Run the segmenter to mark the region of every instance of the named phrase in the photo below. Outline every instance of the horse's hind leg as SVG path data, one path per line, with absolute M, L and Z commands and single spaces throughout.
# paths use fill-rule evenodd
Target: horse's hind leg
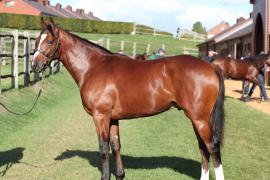
M 216 180 L 224 180 L 224 176 L 222 164 L 220 150 L 219 148 L 216 152 L 212 152 L 211 155 L 211 159 L 212 157 L 215 172 L 216 178 Z
M 124 179 L 125 174 L 124 171 L 123 165 L 120 152 L 121 146 L 120 142 L 119 129 L 119 122 L 117 121 L 113 121 L 111 122 L 110 131 L 110 143 L 111 147 L 116 163 L 116 180 L 120 180 Z
M 205 145 L 205 144 L 198 133 L 195 127 L 193 126 L 195 132 L 197 137 L 200 151 L 202 158 L 201 172 L 201 176 L 200 180 L 209 180 L 209 165 L 210 153 L 208 151 L 206 146 Z
M 220 153 L 220 147 L 219 143 L 215 144 L 212 139 L 212 133 L 210 125 L 208 120 L 194 120 L 193 123 L 194 128 L 197 135 L 202 156 L 203 161 L 202 162 L 202 173 L 201 180 L 207 180 L 209 179 L 208 162 L 209 154 L 210 154 L 213 161 L 216 176 L 216 180 L 224 180 L 223 170 L 222 165 Z

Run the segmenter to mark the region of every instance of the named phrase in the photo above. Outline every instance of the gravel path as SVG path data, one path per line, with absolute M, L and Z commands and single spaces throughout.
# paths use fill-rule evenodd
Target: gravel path
M 245 102 L 247 105 L 252 107 L 256 109 L 265 113 L 270 114 L 270 102 L 260 102 L 260 92 L 259 87 L 256 87 L 255 91 L 252 96 L 252 100 L 249 102 Z M 226 94 L 226 96 L 232 97 L 238 99 L 240 99 L 241 95 L 242 85 L 242 81 L 229 80 L 225 80 Z M 267 95 L 270 96 L 270 87 L 268 86 L 266 87 L 267 93 Z

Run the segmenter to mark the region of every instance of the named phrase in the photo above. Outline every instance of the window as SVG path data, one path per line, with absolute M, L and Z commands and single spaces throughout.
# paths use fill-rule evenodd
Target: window
M 5 5 L 6 7 L 10 7 L 15 5 L 15 0 L 5 0 Z

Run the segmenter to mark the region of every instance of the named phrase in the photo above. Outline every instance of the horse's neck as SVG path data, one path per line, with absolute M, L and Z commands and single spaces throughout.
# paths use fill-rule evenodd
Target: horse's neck
M 89 43 L 89 45 L 85 42 L 84 42 L 80 39 L 74 36 L 73 36 L 66 32 L 61 30 L 60 33 L 61 40 L 60 57 L 60 61 L 62 62 L 78 85 L 80 87 L 83 85 L 85 78 L 86 73 L 88 73 L 103 59 L 105 59 L 101 57 L 106 53 L 103 52 L 93 45 L 92 47 Z

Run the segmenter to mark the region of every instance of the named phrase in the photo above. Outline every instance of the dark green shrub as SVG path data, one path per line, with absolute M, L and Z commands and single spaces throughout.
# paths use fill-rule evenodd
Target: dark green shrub
M 57 25 L 58 25 L 62 28 L 69 31 L 80 32 L 90 33 L 109 34 L 130 34 L 133 30 L 133 23 L 123 22 L 100 21 L 87 20 L 77 19 L 68 19 L 59 17 L 55 17 L 54 19 Z M 10 14 L 0 13 L 0 28 L 13 28 L 18 29 L 39 30 L 40 28 L 40 16 L 20 15 Z

